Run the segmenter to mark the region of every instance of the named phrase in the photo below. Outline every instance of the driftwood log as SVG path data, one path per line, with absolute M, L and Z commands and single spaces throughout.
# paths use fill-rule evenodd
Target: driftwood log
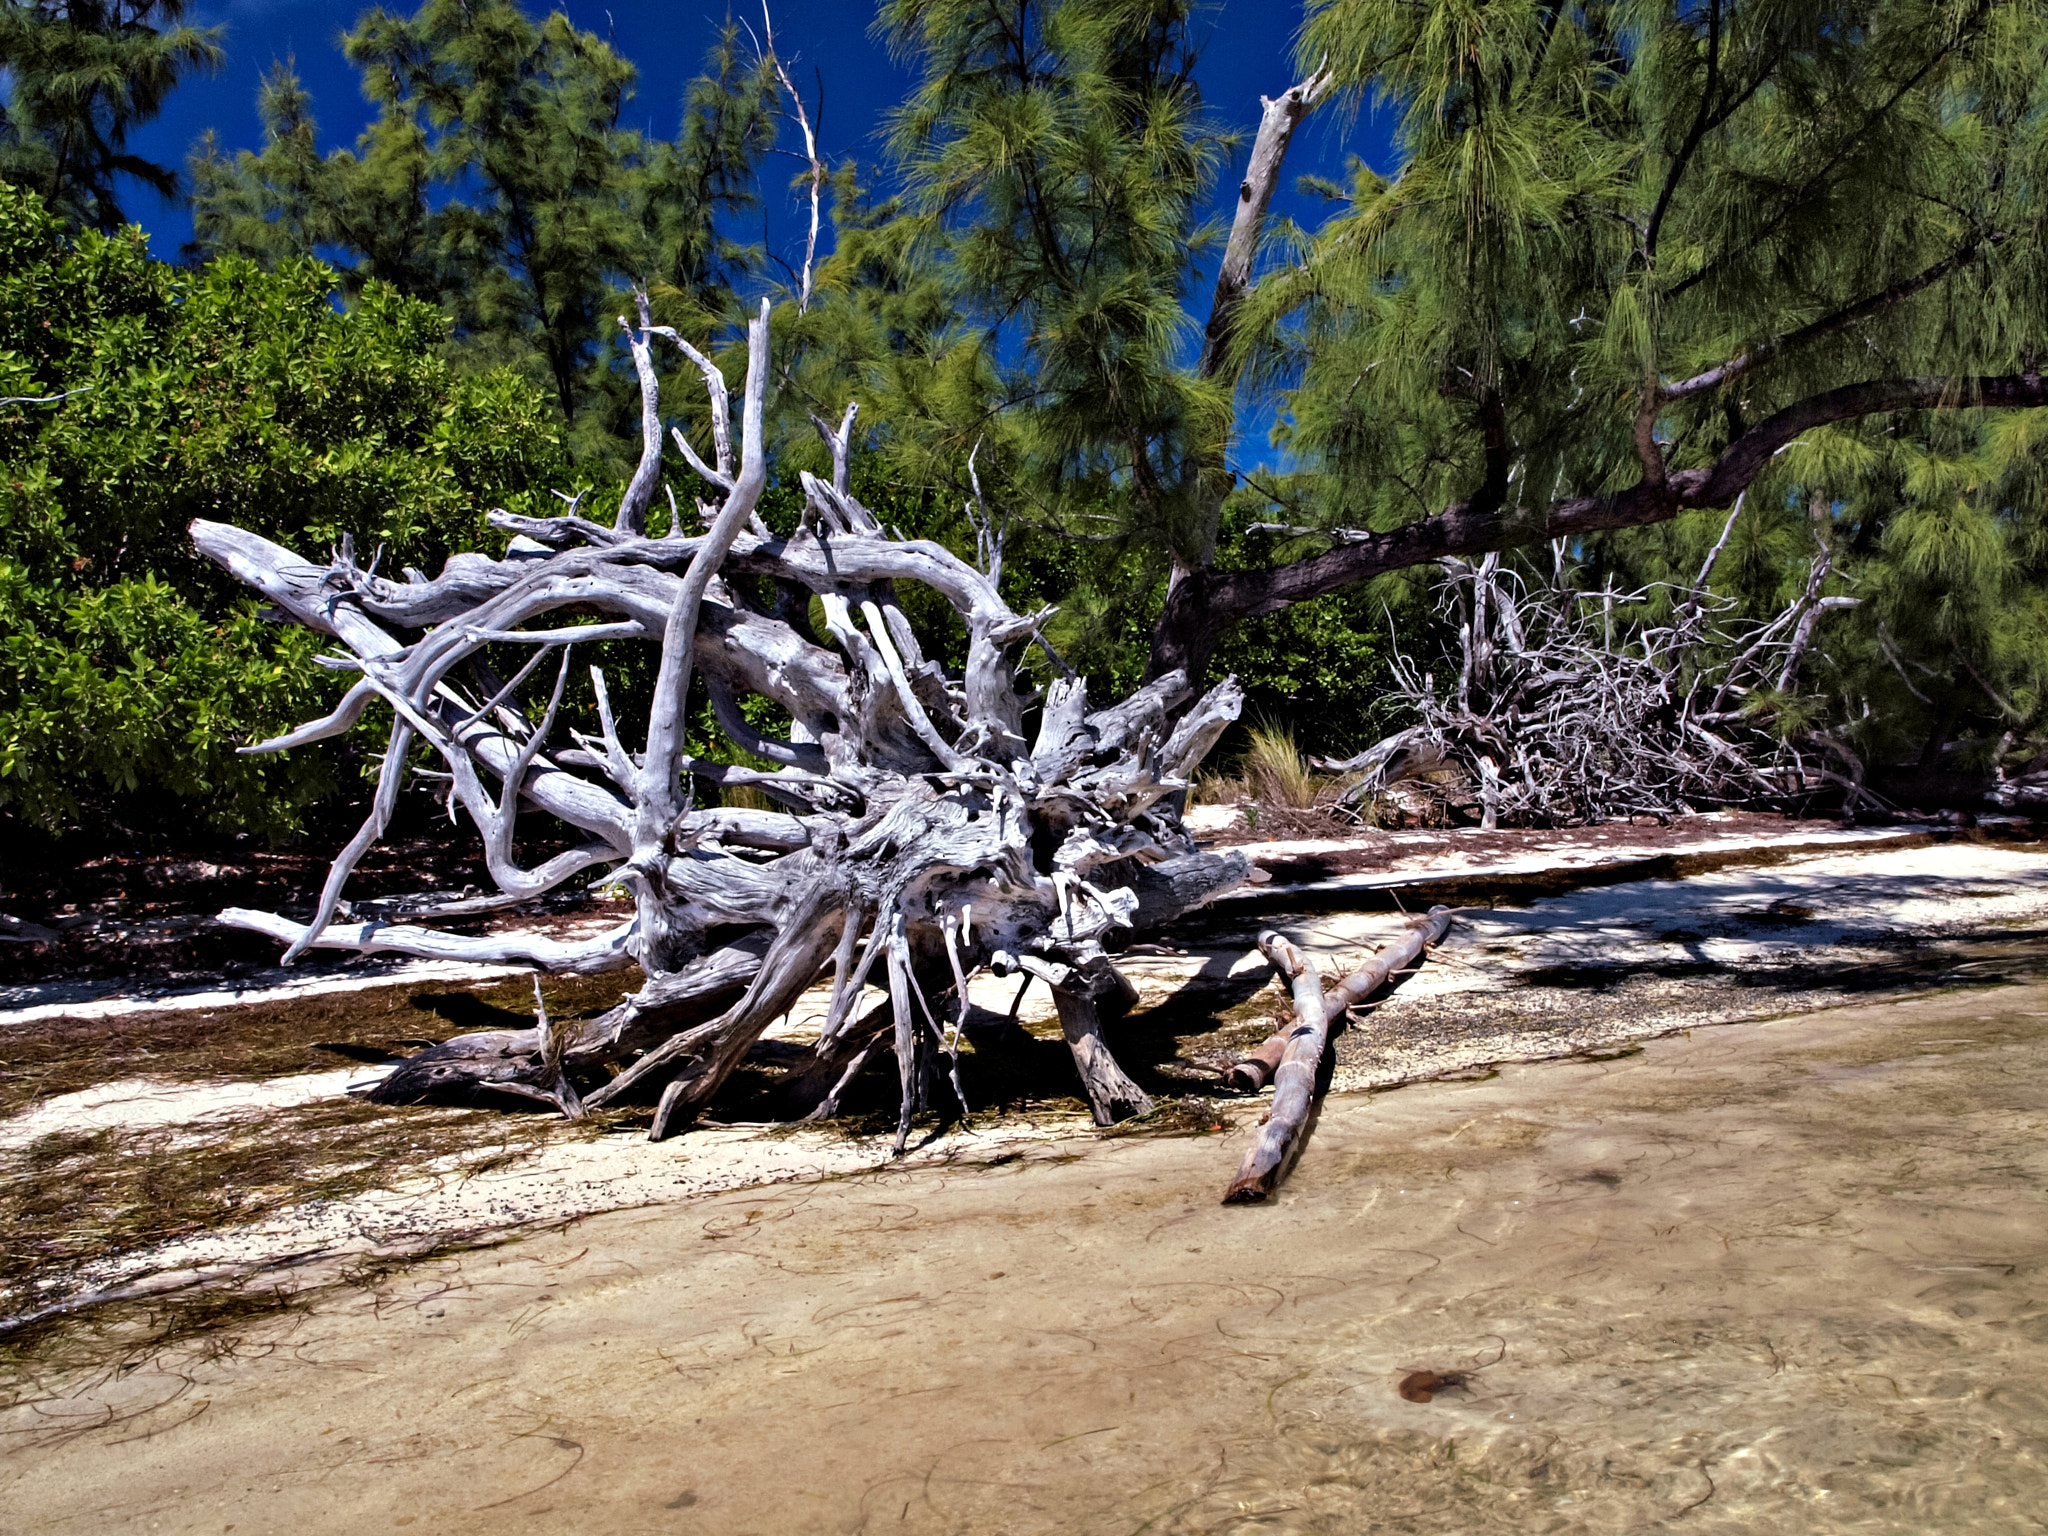
M 1803 588 L 1785 608 L 1766 620 L 1746 620 L 1712 590 L 1713 573 L 1743 511 L 1740 498 L 1690 587 L 1653 586 L 1630 592 L 1574 589 L 1561 545 L 1548 576 L 1490 554 L 1475 562 L 1446 558 L 1437 592 L 1440 617 L 1456 638 L 1455 670 L 1444 677 L 1397 651 L 1391 661 L 1395 694 L 1419 723 L 1326 770 L 1355 776 L 1340 803 L 1359 804 L 1399 780 L 1455 766 L 1477 791 L 1483 825 L 1592 823 L 1627 815 L 1671 816 L 1705 804 L 1797 804 L 1823 791 L 1840 791 L 1846 811 L 1877 796 L 1865 785 L 1865 762 L 1843 737 L 1810 723 L 1796 703 L 1818 628 L 1828 614 L 1855 607 L 1859 598 L 1825 592 L 1834 576 L 1832 548 L 1820 534 L 1825 504 L 1814 514 L 1817 546 Z
M 1299 1153 L 1302 1133 L 1313 1105 L 1332 1024 L 1384 986 L 1393 975 L 1417 963 L 1427 948 L 1443 940 L 1454 913 L 1441 905 L 1410 921 L 1404 933 L 1325 992 L 1315 963 L 1286 937 L 1271 931 L 1261 934 L 1258 945 L 1291 995 L 1294 1017 L 1273 1072 L 1274 1097 L 1224 1197 L 1224 1203 L 1264 1202 Z M 1248 1064 L 1239 1063 L 1231 1072 L 1237 1073 Z M 1263 1047 L 1255 1060 L 1270 1053 Z
M 608 1014 L 575 1026 L 459 1036 L 404 1062 L 372 1096 L 385 1103 L 495 1091 L 545 1100 L 571 1116 L 637 1091 L 657 1098 L 656 1139 L 708 1101 L 766 1028 L 827 976 L 832 985 L 814 1061 L 790 1075 L 790 1113 L 831 1112 L 854 1071 L 888 1039 L 903 1083 L 897 1148 L 946 1067 L 951 1083 L 976 971 L 1041 976 L 1051 985 L 1090 1105 L 1104 1124 L 1150 1107 L 1103 1039 L 1105 1004 L 1131 995 L 1111 956 L 1123 944 L 1251 878 L 1245 855 L 1197 853 L 1179 820 L 1180 791 L 1242 704 L 1230 679 L 1199 697 L 1177 671 L 1104 708 L 1073 675 L 1028 698 L 1019 662 L 1052 611 L 1019 615 L 1001 597 L 1001 523 L 972 503 L 977 559 L 887 530 L 848 490 L 853 413 L 822 431 L 835 464 L 830 482 L 804 473 L 802 525 L 786 538 L 769 530 L 755 510 L 768 479 L 763 418 L 770 368 L 767 308 L 752 325 L 737 433 L 720 369 L 673 333 L 651 325 L 644 309 L 627 331 L 645 392 L 643 460 L 610 527 L 579 515 L 491 518 L 513 538 L 503 557 L 458 553 L 436 577 L 360 565 L 350 544 L 318 563 L 232 525 L 194 523 L 197 549 L 267 598 L 274 614 L 339 642 L 327 663 L 357 678 L 331 713 L 248 751 L 279 751 L 347 732 L 378 706 L 391 721 L 371 815 L 334 862 L 310 922 L 233 908 L 220 919 L 286 943 L 288 963 L 314 946 L 508 963 L 585 974 L 640 967 L 645 983 Z M 365 920 L 344 901 L 350 870 L 383 832 L 407 777 L 427 780 L 477 827 L 498 897 L 378 906 L 409 921 Z M 711 456 L 672 436 L 710 492 L 698 528 L 645 533 L 663 451 L 651 354 L 665 337 L 699 368 L 711 399 Z M 631 921 L 587 940 L 442 933 L 433 922 L 530 900 L 577 878 L 624 887 L 635 903 Z M 616 716 L 601 668 L 590 668 L 588 705 L 563 709 L 576 647 L 639 642 L 658 655 L 643 730 Z M 905 582 L 937 592 L 966 634 L 959 676 L 932 661 L 897 598 Z M 520 816 L 536 812 L 584 840 L 529 867 L 515 847 Z M 744 764 L 709 760 L 684 744 L 693 686 Z M 731 790 L 768 798 L 773 810 L 696 799 Z M 881 1011 L 860 1003 L 870 982 L 889 998 Z

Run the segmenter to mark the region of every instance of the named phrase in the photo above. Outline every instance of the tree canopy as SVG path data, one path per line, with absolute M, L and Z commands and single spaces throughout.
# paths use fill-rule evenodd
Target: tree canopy
M 604 41 L 556 12 L 538 23 L 509 1 L 430 0 L 411 18 L 374 8 L 360 18 L 343 45 L 378 113 L 353 149 L 321 155 L 312 104 L 288 63 L 273 68 L 260 95 L 265 147 L 227 158 L 210 138 L 193 155 L 196 255 L 242 254 L 265 263 L 324 253 L 342 262 L 350 287 L 376 279 L 444 309 L 467 358 L 480 366 L 516 366 L 550 389 L 583 454 L 603 454 L 625 427 L 612 343 L 620 289 L 636 284 L 656 290 L 664 317 L 699 331 L 734 318 L 734 282 L 758 264 L 758 254 L 731 237 L 729 219 L 752 202 L 757 163 L 773 133 L 774 82 L 762 61 L 742 58 L 736 28 L 727 26 L 712 49 L 707 73 L 690 87 L 676 138 L 657 140 L 619 126 L 637 72 Z
M 1523 0 L 1308 0 L 1292 80 L 1276 79 L 1256 121 L 1224 115 L 1200 93 L 1203 10 L 1183 0 L 886 0 L 874 26 L 915 77 L 871 172 L 819 144 L 766 29 L 716 28 L 669 140 L 622 128 L 634 66 L 560 13 L 536 19 L 510 0 L 427 0 L 414 15 L 366 11 L 345 39 L 376 113 L 352 149 L 328 150 L 289 61 L 266 78 L 260 150 L 194 152 L 195 274 L 149 267 L 166 315 L 201 314 L 200 294 L 284 283 L 304 307 L 324 281 L 357 323 L 440 370 L 439 399 L 514 398 L 498 483 L 587 489 L 589 509 L 632 500 L 657 532 L 698 493 L 665 431 L 705 442 L 700 403 L 641 420 L 635 349 L 670 383 L 696 372 L 646 328 L 671 325 L 737 380 L 745 314 L 764 293 L 775 302 L 769 522 L 796 518 L 795 471 L 830 467 L 824 438 L 857 403 L 850 472 L 861 497 L 894 525 L 969 549 L 972 503 L 1007 524 L 1014 599 L 1061 606 L 1046 636 L 1062 659 L 1125 687 L 1173 669 L 1245 673 L 1253 714 L 1308 708 L 1307 744 L 1354 749 L 1382 718 L 1373 681 L 1391 623 L 1409 646 L 1433 644 L 1427 574 L 1443 559 L 1511 549 L 1569 585 L 1676 591 L 1727 528 L 1716 593 L 1759 614 L 1784 601 L 1827 547 L 1827 592 L 1856 598 L 1774 720 L 1827 723 L 1876 761 L 1985 761 L 2028 750 L 2048 706 L 2043 480 L 2048 8 L 2041 0 L 1626 0 L 1566 6 Z M 114 223 L 120 137 L 216 45 L 164 0 L 121 11 L 10 5 L 8 61 L 94 47 L 126 86 L 62 116 L 16 63 L 0 169 L 76 229 Z M 1358 124 L 1395 124 L 1392 158 L 1304 181 L 1328 212 L 1307 228 L 1268 216 L 1304 123 Z M 826 237 L 801 272 L 741 232 L 795 140 Z M 108 310 L 96 347 L 185 347 L 183 321 L 132 332 Z M 179 581 L 176 525 L 166 521 L 126 569 Z M 115 394 L 21 410 L 37 441 Z M 95 269 L 134 244 L 83 238 L 46 270 Z M 366 504 L 323 525 L 373 543 L 394 520 Z M 36 362 L 38 392 L 101 378 Z M 179 487 L 137 501 L 168 519 Z
M 0 655 L 0 803 L 44 828 L 62 826 L 84 804 L 145 787 L 203 799 L 216 825 L 278 833 L 291 830 L 308 800 L 333 786 L 337 763 L 309 754 L 286 760 L 239 757 L 235 749 L 330 692 L 303 631 L 275 628 L 190 549 L 185 530 L 195 516 L 227 517 L 315 549 L 359 538 L 393 565 L 434 565 L 477 542 L 489 507 L 534 508 L 567 473 L 546 398 L 510 371 L 461 375 L 435 355 L 448 323 L 434 308 L 372 281 L 347 313 L 332 307 L 333 269 L 299 259 L 266 273 L 244 258 L 221 259 L 194 273 L 149 260 L 139 234 L 69 236 L 34 195 L 0 187 Z
M 221 61 L 220 28 L 197 28 L 184 23 L 190 0 L 5 0 L 0 5 L 0 71 L 8 91 L 0 117 L 0 180 L 34 189 L 53 210 L 75 225 L 110 231 L 129 221 L 114 178 L 129 175 L 168 199 L 179 189 L 176 172 L 127 150 L 128 134 L 156 117 L 169 93 L 195 70 L 213 69 Z

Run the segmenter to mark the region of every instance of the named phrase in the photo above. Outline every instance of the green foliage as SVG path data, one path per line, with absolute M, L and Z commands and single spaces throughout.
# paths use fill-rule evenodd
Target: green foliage
M 1401 164 L 1389 176 L 1357 163 L 1330 220 L 1259 283 L 1240 337 L 1254 376 L 1281 408 L 1280 445 L 1301 471 L 1281 512 L 1292 524 L 1397 529 L 1457 505 L 1499 508 L 1510 533 L 1538 542 L 1548 507 L 1636 485 L 1661 462 L 1674 476 L 1709 465 L 1743 432 L 1793 401 L 1870 378 L 2027 373 L 2048 336 L 2043 220 L 2048 156 L 2048 7 L 1892 0 L 1793 5 L 1767 0 L 1553 6 L 1526 0 L 1312 0 L 1300 57 L 1329 60 L 1355 97 L 1374 96 L 1399 119 Z M 1714 585 L 1755 617 L 1779 610 L 1803 584 L 1821 538 L 1835 551 L 1828 592 L 1863 600 L 1826 620 L 1807 705 L 1877 759 L 1928 746 L 1930 766 L 1959 721 L 1991 737 L 2040 725 L 2042 533 L 2040 414 L 1949 411 L 1884 416 L 1807 432 L 1756 479 Z M 1605 535 L 1565 551 L 1591 581 L 1691 583 L 1725 517 L 1701 512 L 1664 527 Z
M 1642 474 L 1633 432 L 1644 378 L 1678 382 L 1969 251 L 1950 279 L 1878 307 L 1867 319 L 1779 349 L 1732 390 L 1704 390 L 1665 410 L 1655 425 L 1676 469 L 1709 462 L 1742 426 L 1819 387 L 1889 372 L 1995 372 L 2020 363 L 2026 335 L 2040 336 L 2039 181 L 2012 172 L 2038 163 L 2044 148 L 2038 83 L 2048 36 L 2038 5 L 1961 8 L 1939 3 L 1542 6 L 1321 0 L 1302 45 L 1399 110 L 1404 164 L 1391 180 L 1358 166 L 1343 205 L 1291 270 L 1260 286 L 1262 376 L 1287 387 L 1288 447 L 1329 476 L 1328 516 L 1358 525 L 1392 526 L 1481 491 L 1488 477 L 1482 417 L 1498 401 L 1519 468 L 1510 507 L 1615 489 Z
M 117 175 L 132 176 L 168 199 L 178 190 L 175 172 L 127 151 L 128 133 L 156 118 L 169 92 L 192 70 L 215 68 L 220 61 L 219 28 L 201 29 L 182 24 L 190 0 L 0 0 L 0 74 L 8 92 L 0 117 L 0 180 L 33 190 L 70 224 L 110 231 L 128 222 L 114 187 Z
M 1017 0 L 992 7 L 939 0 L 890 0 L 876 25 L 920 72 L 919 86 L 896 114 L 890 136 L 906 191 L 889 227 L 867 232 L 857 255 L 889 269 L 891 294 L 939 297 L 939 306 L 892 330 L 893 346 L 864 358 L 884 386 L 876 405 L 888 432 L 878 445 L 910 475 L 937 473 L 958 484 L 966 453 L 981 439 L 981 475 L 1031 516 L 1055 519 L 1116 504 L 1119 524 L 1174 540 L 1178 454 L 1189 425 L 1220 405 L 1183 365 L 1196 333 L 1189 314 L 1201 259 L 1215 235 L 1199 209 L 1227 143 L 1201 107 L 1185 0 Z
M 1858 607 L 1827 618 L 1808 670 L 1804 718 L 1831 724 L 1866 760 L 1978 769 L 2037 738 L 2048 724 L 2048 502 L 2042 482 L 2048 411 L 1978 419 L 1957 415 L 1811 433 L 1753 489 L 1715 572 L 1712 589 L 1752 619 L 1780 610 L 1803 584 L 1823 540 L 1834 562 L 1826 593 L 1856 598 Z M 1660 528 L 1609 536 L 1585 551 L 1587 571 L 1626 586 L 1656 580 L 1686 587 L 1725 523 L 1720 514 L 1699 513 Z
M 766 63 L 741 59 L 736 28 L 728 25 L 687 95 L 679 137 L 664 142 L 618 126 L 637 74 L 631 64 L 558 11 L 537 22 L 509 0 L 429 0 L 410 18 L 375 8 L 362 16 L 344 44 L 379 114 L 352 150 L 320 156 L 310 101 L 288 64 L 276 67 L 262 89 L 265 148 L 226 159 L 209 136 L 194 154 L 196 252 L 245 254 L 269 266 L 319 252 L 343 259 L 351 292 L 374 280 L 440 306 L 453 322 L 454 354 L 467 370 L 512 367 L 550 391 L 580 457 L 621 478 L 638 451 L 638 410 L 630 369 L 619 370 L 613 317 L 633 308 L 624 290 L 637 284 L 653 291 L 662 318 L 698 335 L 734 312 L 733 282 L 756 262 L 720 225 L 751 204 L 756 163 L 773 141 L 775 82 Z
M 1203 109 L 1192 76 L 1191 5 L 1172 0 L 1130 6 L 1118 0 L 1020 0 L 988 8 L 935 0 L 900 0 L 883 6 L 877 26 L 920 80 L 891 123 L 899 192 L 869 199 L 845 171 L 834 180 L 834 250 L 818 272 L 818 299 L 806 315 L 777 314 L 778 349 L 786 357 L 782 473 L 824 467 L 808 414 L 835 420 L 850 398 L 861 402 L 862 470 L 873 493 L 904 512 L 902 526 L 971 550 L 974 538 L 959 509 L 979 491 L 1009 535 L 1005 587 L 1019 606 L 1059 605 L 1050 641 L 1104 696 L 1139 682 L 1164 582 L 1188 521 L 1178 465 L 1191 432 L 1227 422 L 1227 400 L 1185 365 L 1200 334 L 1192 316 L 1202 263 L 1215 238 L 1201 205 L 1229 143 Z
M 1215 654 L 1214 671 L 1236 675 L 1247 694 L 1246 715 L 1286 723 L 1309 753 L 1346 757 L 1375 741 L 1391 725 L 1383 716 L 1385 621 L 1367 589 L 1356 588 L 1291 606 L 1280 613 L 1242 622 L 1227 635 Z
M 1770 414 L 1822 391 L 1877 378 L 2025 373 L 2048 340 L 2048 0 L 1600 0 L 1309 0 L 1299 56 L 1399 121 L 1398 165 L 1352 164 L 1320 229 L 1272 229 L 1221 369 L 1198 366 L 1211 185 L 1237 147 L 1195 90 L 1192 0 L 886 0 L 876 25 L 917 76 L 889 131 L 896 178 L 884 195 L 833 172 L 833 237 L 810 304 L 777 312 L 771 524 L 793 526 L 797 471 L 827 467 L 813 423 L 861 403 L 854 489 L 892 526 L 971 550 L 973 498 L 1008 532 L 1005 589 L 1020 610 L 1058 604 L 1049 641 L 1105 695 L 1138 682 L 1168 597 L 1283 571 L 1310 573 L 1193 617 L 1216 632 L 1181 654 L 1240 674 L 1256 715 L 1290 724 L 1308 751 L 1347 753 L 1387 726 L 1375 701 L 1390 626 L 1406 651 L 1434 646 L 1425 571 L 1347 587 L 1328 531 L 1405 529 L 1455 508 L 1540 552 L 1554 507 L 1703 469 Z M 124 657 L 179 658 L 220 719 L 267 729 L 317 691 L 282 638 L 239 623 L 224 582 L 190 562 L 179 529 L 193 514 L 233 519 L 312 551 L 347 531 L 422 566 L 475 536 L 477 509 L 571 481 L 609 493 L 639 453 L 637 392 L 613 334 L 632 285 L 738 378 L 735 320 L 770 279 L 762 253 L 737 239 L 778 130 L 774 71 L 726 25 L 669 141 L 620 128 L 633 66 L 558 12 L 536 21 L 511 0 L 426 0 L 413 15 L 369 11 L 346 39 L 378 114 L 353 149 L 322 155 L 310 102 L 287 63 L 264 84 L 265 147 L 229 159 L 209 140 L 192 161 L 201 272 L 178 278 L 124 237 L 65 246 L 47 218 L 8 214 L 0 394 L 94 391 L 3 415 L 9 629 L 20 698 L 90 697 L 142 723 L 159 697 Z M 2048 412 L 1891 412 L 1806 432 L 1758 475 L 1714 573 L 1714 592 L 1756 619 L 1782 610 L 1828 545 L 1827 593 L 1860 601 L 1826 617 L 1798 699 L 1770 701 L 1777 718 L 1828 728 L 1871 758 L 1987 757 L 2027 739 L 2048 711 Z M 1652 609 L 1688 588 L 1726 519 L 1708 511 L 1552 548 L 1571 580 L 1653 586 Z M 188 30 L 122 34 L 142 86 L 73 117 L 100 135 L 61 195 L 72 222 L 106 222 L 118 140 L 202 54 Z M 92 784 L 173 782 L 169 747 L 67 748 L 59 708 L 19 734 L 0 794 L 48 782 L 47 820 Z M 704 443 L 702 391 L 663 349 L 664 412 Z M 280 767 L 205 747 L 193 782 L 280 785 Z M 29 128 L 20 69 L 0 156 L 45 154 L 56 129 Z M 939 607 L 911 612 L 929 654 L 958 660 L 954 620 Z M 1269 446 L 1244 441 L 1252 407 L 1277 422 Z M 312 785 L 274 789 L 282 826 Z M 626 708 L 640 673 L 622 663 L 612 686 Z M 183 10 L 160 0 L 138 22 L 168 26 Z M 240 818 L 269 791 L 232 789 Z
M 384 545 L 386 567 L 427 566 L 490 540 L 482 514 L 495 504 L 534 513 L 567 471 L 547 400 L 511 373 L 460 375 L 436 355 L 447 325 L 434 309 L 372 283 L 346 314 L 333 306 L 334 271 L 311 261 L 288 261 L 271 273 L 236 257 L 187 273 L 150 260 L 139 231 L 68 238 L 34 196 L 0 190 L 0 395 L 26 398 L 0 408 L 0 804 L 50 829 L 111 797 L 146 790 L 200 798 L 215 824 L 283 834 L 333 778 L 334 762 L 315 753 L 239 758 L 234 747 L 299 721 L 333 690 L 309 664 L 315 640 L 296 628 L 265 625 L 235 583 L 194 556 L 183 532 L 194 518 L 232 522 L 312 554 L 351 534 L 365 548 Z M 120 814 L 143 818 L 177 814 L 161 798 L 129 800 Z

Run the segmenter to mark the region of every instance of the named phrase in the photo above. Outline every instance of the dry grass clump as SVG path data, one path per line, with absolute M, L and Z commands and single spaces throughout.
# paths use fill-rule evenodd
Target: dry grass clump
M 1291 725 L 1269 720 L 1251 727 L 1246 747 L 1232 765 L 1232 771 L 1197 776 L 1189 803 L 1208 805 L 1230 804 L 1241 808 L 1248 829 L 1263 833 L 1327 834 L 1336 830 L 1375 824 L 1371 803 L 1361 808 L 1342 807 L 1337 803 L 1343 786 L 1339 780 L 1315 771 L 1300 751 Z
M 1251 728 L 1249 744 L 1240 761 L 1240 772 L 1256 800 L 1264 807 L 1293 810 L 1315 809 L 1326 788 L 1326 781 L 1313 773 L 1299 751 L 1291 726 L 1269 722 Z
M 725 807 L 763 811 L 779 811 L 785 809 L 763 790 L 757 786 L 749 784 L 722 785 L 718 791 L 719 802 Z
M 1198 772 L 1191 782 L 1187 804 L 1190 809 L 1199 806 L 1241 806 L 1252 798 L 1250 790 L 1243 778 L 1218 772 Z

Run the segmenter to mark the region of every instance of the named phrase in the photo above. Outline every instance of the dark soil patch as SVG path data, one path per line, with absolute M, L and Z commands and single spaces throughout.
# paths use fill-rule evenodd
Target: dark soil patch
M 532 981 L 517 977 L 477 984 L 367 988 L 210 1009 L 169 1010 L 103 1019 L 55 1018 L 0 1028 L 0 1113 L 14 1113 L 30 1102 L 128 1077 L 145 1076 L 190 1081 L 257 1079 L 337 1068 L 350 1061 L 394 1060 L 457 1033 L 483 1029 L 524 1029 L 532 1026 Z M 637 970 L 592 977 L 559 976 L 542 979 L 551 1018 L 564 1021 L 596 1016 L 640 984 Z
M 242 906 L 301 918 L 310 916 L 335 852 L 348 834 L 317 836 L 291 848 L 271 849 L 247 839 L 217 839 L 169 849 L 97 845 L 80 833 L 55 843 L 28 842 L 6 862 L 0 908 L 7 916 L 55 933 L 54 942 L 0 942 L 0 985 L 118 976 L 176 981 L 205 976 L 235 976 L 276 964 L 280 948 L 274 940 L 218 925 L 213 918 L 223 907 Z M 472 830 L 438 823 L 410 806 L 402 827 L 367 853 L 350 878 L 346 895 L 358 903 L 428 891 L 482 896 L 495 890 Z M 590 909 L 587 892 L 578 884 L 520 911 L 553 915 Z M 522 846 L 522 853 L 543 858 L 552 846 L 544 836 Z M 452 931 L 484 931 L 445 924 Z

